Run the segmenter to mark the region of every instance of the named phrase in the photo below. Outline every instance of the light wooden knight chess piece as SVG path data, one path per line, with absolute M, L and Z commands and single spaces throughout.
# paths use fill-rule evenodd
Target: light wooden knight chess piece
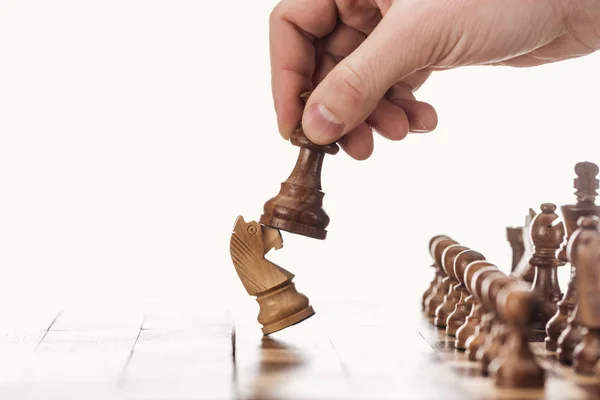
M 456 342 L 455 347 L 459 350 L 467 350 L 467 341 L 476 331 L 477 326 L 480 324 L 482 315 L 481 314 L 481 305 L 474 293 L 471 290 L 470 283 L 474 276 L 479 271 L 498 271 L 497 267 L 486 261 L 480 260 L 471 262 L 466 268 L 461 279 L 461 281 L 467 288 L 470 294 L 465 301 L 467 305 L 471 304 L 471 309 L 462 326 L 459 327 L 456 332 Z M 460 278 L 460 275 L 456 275 Z
M 485 257 L 481 254 L 471 249 L 463 251 L 457 255 L 454 261 L 453 274 L 459 282 L 458 284 L 454 286 L 454 290 L 460 295 L 460 297 L 453 311 L 448 317 L 446 323 L 446 334 L 449 336 L 455 336 L 458 329 L 464 324 L 467 317 L 470 313 L 474 302 L 472 296 L 471 298 L 463 280 L 465 271 L 468 265 L 475 261 L 485 260 Z M 470 297 L 468 302 L 466 299 Z
M 439 266 L 435 259 L 433 250 L 435 245 L 440 241 L 445 239 L 449 239 L 449 237 L 442 235 L 437 235 L 432 238 L 429 243 L 429 250 L 433 260 L 432 266 L 435 270 L 435 275 L 428 288 L 422 295 L 422 308 L 425 312 L 425 304 L 427 299 L 431 294 L 435 288 L 441 284 L 441 280 L 446 276 L 442 269 L 440 264 Z
M 425 302 L 425 313 L 428 318 L 434 319 L 437 307 L 442 303 L 449 290 L 449 286 L 446 273 L 441 267 L 443 254 L 446 248 L 451 245 L 457 244 L 457 242 L 449 238 L 433 242 L 430 251 L 433 256 L 435 264 L 440 266 L 440 270 L 443 277 L 437 286 L 432 291 L 432 292 Z
M 482 285 L 482 300 L 488 310 L 495 314 L 495 319 L 492 325 L 490 332 L 487 336 L 484 345 L 478 351 L 476 360 L 480 361 L 481 374 L 484 376 L 489 376 L 489 366 L 499 355 L 506 342 L 506 329 L 505 322 L 497 312 L 497 305 L 498 295 L 501 290 L 508 285 L 518 280 L 512 276 L 507 276 L 503 274 L 503 276 L 491 275 L 485 279 Z
M 600 206 L 595 205 L 595 200 L 599 183 L 597 176 L 599 170 L 597 165 L 589 162 L 580 162 L 575 165 L 575 172 L 577 176 L 574 181 L 575 194 L 577 198 L 577 204 L 560 206 L 566 231 L 566 236 L 562 246 L 557 255 L 558 259 L 564 263 L 568 262 L 566 249 L 569 239 L 577 227 L 577 222 L 581 217 L 593 215 L 600 216 Z M 575 264 L 571 262 L 571 276 L 564 296 L 558 304 L 558 311 L 548 323 L 546 327 L 547 336 L 545 340 L 546 349 L 550 351 L 556 351 L 559 337 L 568 327 L 568 320 L 576 305 L 578 296 L 575 281 L 577 268 Z M 565 349 L 576 346 L 573 340 L 581 337 L 579 332 L 568 332 L 565 336 L 570 338 L 568 345 L 564 345 Z M 578 327 L 569 327 L 570 331 Z
M 453 267 L 455 258 L 463 251 L 468 249 L 467 247 L 457 244 L 446 247 L 442 256 L 442 267 L 448 276 L 444 279 L 449 287 L 448 291 L 442 303 L 436 308 L 435 315 L 434 325 L 440 328 L 446 328 L 447 321 L 448 317 L 453 311 L 460 298 L 460 293 L 454 290 L 455 285 L 459 283 L 454 273 Z
M 533 331 L 545 333 L 546 325 L 557 311 L 557 302 L 561 299 L 562 295 L 559 285 L 557 273 L 557 267 L 563 264 L 554 256 L 563 241 L 565 231 L 563 225 L 555 211 L 556 205 L 549 203 L 541 204 L 541 212 L 532 220 L 530 233 L 534 248 L 534 252 L 529 262 L 536 268 L 535 278 L 531 289 L 540 299 L 542 306 L 538 308 L 533 321 Z
M 523 282 L 515 282 L 504 287 L 497 295 L 496 310 L 501 319 L 506 325 L 506 335 L 505 344 L 499 356 L 489 366 L 490 373 L 495 376 L 496 386 L 503 388 L 528 389 L 544 388 L 545 379 L 545 371 L 538 363 L 529 345 L 528 338 L 528 330 L 535 310 L 538 305 L 539 298 L 531 292 L 529 286 Z
M 282 230 L 318 239 L 325 239 L 327 233 L 325 228 L 329 225 L 329 218 L 322 206 L 324 194 L 321 190 L 321 172 L 325 154 L 335 155 L 339 150 L 339 146 L 335 143 L 327 145 L 317 145 L 310 141 L 305 135 L 301 127 L 292 134 L 290 141 L 293 145 L 300 147 L 299 155 L 295 166 L 289 178 L 281 184 L 281 189 L 278 195 L 265 203 L 264 212 L 260 219 L 261 224 Z M 305 93 L 302 98 L 306 101 L 311 93 Z
M 594 372 L 594 366 L 599 364 L 600 358 L 600 238 L 599 226 L 600 219 L 594 216 L 581 218 L 579 222 L 580 228 L 573 234 L 568 246 L 568 259 L 577 267 L 576 283 L 578 290 L 578 313 L 577 318 L 586 329 L 582 342 L 578 344 L 574 351 L 573 358 L 573 367 L 575 372 L 591 376 Z
M 476 361 L 479 351 L 485 344 L 488 336 L 495 321 L 495 317 L 491 310 L 487 308 L 482 299 L 482 287 L 487 278 L 491 276 L 496 276 L 500 277 L 505 276 L 495 265 L 489 265 L 489 268 L 484 268 L 474 273 L 469 283 L 469 287 L 475 299 L 479 304 L 479 309 L 481 314 L 480 323 L 475 329 L 475 331 L 467 340 L 465 344 L 466 348 L 466 357 L 471 361 Z
M 531 222 L 536 215 L 535 211 L 530 208 L 528 214 L 525 219 L 525 224 L 522 228 L 523 254 L 517 264 L 512 270 L 511 275 L 515 276 L 531 284 L 534 280 L 535 276 L 535 267 L 530 264 L 530 260 L 533 252 L 533 244 L 531 240 L 530 232 Z
M 283 244 L 279 230 L 260 225 L 256 222 L 246 222 L 240 215 L 235 223 L 231 237 L 230 244 L 231 257 L 237 273 L 246 290 L 250 295 L 255 296 L 260 308 L 258 320 L 263 325 L 262 332 L 267 335 L 300 322 L 314 314 L 307 297 L 297 291 L 293 282 L 294 275 L 263 257 L 273 248 L 280 249 Z

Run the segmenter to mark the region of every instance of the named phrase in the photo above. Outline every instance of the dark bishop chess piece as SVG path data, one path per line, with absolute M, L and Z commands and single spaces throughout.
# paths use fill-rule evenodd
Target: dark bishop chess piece
M 435 270 L 435 275 L 428 288 L 422 295 L 422 308 L 425 312 L 425 304 L 427 299 L 432 293 L 435 288 L 441 284 L 441 280 L 446 276 L 442 269 L 440 264 L 439 266 L 435 259 L 434 253 L 435 245 L 440 241 L 445 239 L 449 239 L 449 237 L 442 235 L 437 235 L 432 238 L 429 243 L 429 250 L 433 260 L 432 266 Z
M 534 332 L 545 332 L 545 327 L 549 320 L 553 317 L 557 310 L 557 303 L 562 296 L 559 285 L 557 274 L 557 267 L 562 264 L 554 255 L 559 248 L 564 238 L 564 227 L 558 216 L 555 212 L 556 206 L 550 203 L 545 203 L 541 205 L 542 213 L 538 214 L 532 221 L 530 234 L 534 247 L 534 252 L 530 262 L 536 269 L 535 278 L 531 289 L 540 299 L 542 306 L 537 308 L 534 316 L 533 325 Z
M 572 236 L 568 249 L 568 259 L 577 267 L 576 283 L 578 291 L 577 319 L 586 329 L 582 340 L 574 350 L 573 359 L 573 367 L 578 374 L 593 375 L 595 365 L 599 365 L 600 355 L 600 234 L 598 230 L 600 221 L 597 216 L 581 218 L 579 223 L 580 227 Z
M 589 162 L 581 162 L 575 165 L 575 172 L 577 176 L 574 180 L 574 187 L 576 190 L 577 203 L 573 205 L 565 205 L 561 206 L 561 211 L 563 216 L 566 234 L 565 240 L 557 256 L 560 261 L 567 263 L 567 244 L 569 239 L 577 227 L 577 222 L 580 217 L 592 215 L 600 216 L 600 206 L 595 206 L 595 200 L 599 183 L 598 179 L 596 178 L 599 171 L 597 165 Z M 546 349 L 550 351 L 556 351 L 559 337 L 567 328 L 568 324 L 568 319 L 577 304 L 577 289 L 575 284 L 576 268 L 575 264 L 571 262 L 571 276 L 564 296 L 558 304 L 558 311 L 548 323 L 546 327 L 547 336 L 545 340 Z M 577 332 L 567 334 L 572 340 L 581 337 Z M 576 345 L 570 342 L 566 347 L 570 347 Z M 578 327 L 573 328 L 569 327 L 569 331 Z
M 295 166 L 289 178 L 281 184 L 281 189 L 278 195 L 265 203 L 264 212 L 260 219 L 261 224 L 282 230 L 318 239 L 326 239 L 326 228 L 329 223 L 329 218 L 322 206 L 324 194 L 321 190 L 321 171 L 325 154 L 335 155 L 339 150 L 338 144 L 320 145 L 312 143 L 305 135 L 302 128 L 298 128 L 293 134 L 290 140 L 293 145 L 300 147 L 299 155 Z M 309 94 L 304 94 L 302 98 L 307 99 Z

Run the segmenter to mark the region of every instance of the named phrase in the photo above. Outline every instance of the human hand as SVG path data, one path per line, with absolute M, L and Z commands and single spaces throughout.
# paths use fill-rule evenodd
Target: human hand
M 423 84 L 433 71 L 471 65 L 499 65 L 526 67 L 587 55 L 600 48 L 600 0 L 282 0 L 273 10 L 270 20 L 270 35 L 273 96 L 280 133 L 288 139 L 301 120 L 304 131 L 310 140 L 321 145 L 337 141 L 348 154 L 357 159 L 367 159 L 373 151 L 373 129 L 389 140 L 402 140 L 409 132 L 429 132 L 437 126 L 437 114 L 431 105 L 416 100 L 413 93 Z M 315 88 L 305 107 L 299 94 Z

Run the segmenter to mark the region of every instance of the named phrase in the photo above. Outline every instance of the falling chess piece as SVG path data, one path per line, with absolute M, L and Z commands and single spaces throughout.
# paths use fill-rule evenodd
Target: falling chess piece
M 544 332 L 547 324 L 557 311 L 557 302 L 562 298 L 557 275 L 557 267 L 562 264 L 554 255 L 559 248 L 564 238 L 564 227 L 558 216 L 555 212 L 556 206 L 550 203 L 545 203 L 541 205 L 542 213 L 538 214 L 532 221 L 530 233 L 532 241 L 534 245 L 534 252 L 530 262 L 536 269 L 535 279 L 532 285 L 531 289 L 540 299 L 542 305 L 536 309 L 536 314 L 534 315 L 533 328 L 534 332 Z
M 263 335 L 267 335 L 300 322 L 312 316 L 314 312 L 307 297 L 297 291 L 293 282 L 294 275 L 263 257 L 272 248 L 278 249 L 282 247 L 282 240 L 279 231 L 259 224 L 253 221 L 246 223 L 240 215 L 235 223 L 230 242 L 231 257 L 237 273 L 246 290 L 250 295 L 255 296 L 260 308 L 258 319 L 262 326 Z
M 469 283 L 469 287 L 476 300 L 479 304 L 479 310 L 482 315 L 480 324 L 475 328 L 475 332 L 468 338 L 465 344 L 466 348 L 466 357 L 471 361 L 476 361 L 479 351 L 485 344 L 495 321 L 495 317 L 492 311 L 486 308 L 482 298 L 482 287 L 487 278 L 492 276 L 497 277 L 502 277 L 506 276 L 495 266 L 490 264 L 490 268 L 485 268 L 474 273 Z
M 436 287 L 441 283 L 441 280 L 446 276 L 441 267 L 441 266 L 436 263 L 433 251 L 437 242 L 445 239 L 449 239 L 449 237 L 442 235 L 437 235 L 432 238 L 429 243 L 429 250 L 431 255 L 433 259 L 433 264 L 431 265 L 435 270 L 435 275 L 428 288 L 422 295 L 422 310 L 425 311 L 425 303 L 427 299 L 431 294 Z
M 456 331 L 456 340 L 455 347 L 459 350 L 467 350 L 467 341 L 475 332 L 477 327 L 481 321 L 481 305 L 473 293 L 470 288 L 470 283 L 474 275 L 479 271 L 498 271 L 497 267 L 486 261 L 480 260 L 471 262 L 466 268 L 461 278 L 461 274 L 457 274 L 461 281 L 467 288 L 470 294 L 465 301 L 467 305 L 471 304 L 471 310 L 464 322 Z
M 449 286 L 446 272 L 441 268 L 440 270 L 443 277 L 438 284 L 432 291 L 431 295 L 425 300 L 425 313 L 428 318 L 434 319 L 437 307 L 442 303 L 449 290 Z M 444 250 L 449 246 L 450 246 L 458 243 L 450 238 L 446 239 L 443 239 L 439 241 L 434 241 L 431 248 L 431 252 L 434 258 L 434 262 L 441 267 L 442 263 L 442 258 Z
M 595 215 L 600 217 L 600 206 L 595 206 L 595 200 L 599 183 L 597 177 L 599 170 L 597 165 L 589 162 L 580 162 L 575 165 L 575 172 L 577 176 L 574 180 L 574 187 L 576 190 L 577 203 L 573 205 L 565 205 L 561 206 L 561 210 L 563 217 L 566 232 L 566 236 L 562 246 L 557 255 L 557 258 L 564 263 L 568 262 L 567 257 L 567 244 L 570 237 L 577 228 L 577 222 L 581 217 Z M 575 264 L 571 262 L 571 274 L 567 289 L 562 299 L 558 304 L 558 311 L 548 323 L 546 327 L 547 336 L 545 340 L 547 350 L 556 352 L 557 348 L 558 339 L 567 326 L 569 316 L 575 307 L 578 295 L 575 280 L 577 268 Z
M 446 328 L 447 318 L 454 309 L 460 298 L 460 293 L 454 290 L 455 285 L 457 285 L 458 281 L 454 273 L 453 265 L 454 263 L 454 259 L 463 251 L 468 249 L 467 247 L 456 244 L 457 245 L 451 245 L 446 248 L 442 256 L 442 267 L 447 275 L 444 279 L 448 285 L 449 289 L 442 303 L 436 308 L 435 315 L 434 325 L 440 328 Z
M 496 319 L 492 326 L 490 333 L 487 336 L 486 341 L 482 347 L 478 350 L 477 359 L 480 362 L 481 373 L 484 377 L 489 375 L 489 366 L 499 355 L 505 343 L 506 335 L 506 327 L 503 320 L 496 311 L 497 307 L 498 294 L 503 288 L 512 283 L 517 281 L 516 277 L 503 275 L 499 277 L 493 275 L 486 278 L 482 285 L 482 299 L 487 309 L 491 310 L 495 315 Z
M 320 145 L 314 144 L 305 135 L 301 127 L 292 134 L 290 141 L 293 145 L 300 147 L 299 155 L 295 166 L 289 178 L 281 184 L 281 189 L 278 195 L 265 203 L 264 212 L 260 219 L 261 224 L 274 228 L 321 240 L 326 238 L 326 228 L 329 223 L 329 218 L 322 206 L 324 194 L 321 190 L 321 172 L 325 154 L 335 155 L 339 150 L 338 144 Z M 308 94 L 304 94 L 304 98 L 308 99 Z
M 512 255 L 511 274 L 515 269 L 523 256 L 525 249 L 524 245 L 523 228 L 525 228 L 520 226 L 518 227 L 507 227 L 506 229 L 507 239 L 511 247 L 512 251 Z
M 577 268 L 576 284 L 578 288 L 578 313 L 577 317 L 586 328 L 582 341 L 576 347 L 573 354 L 573 367 L 575 372 L 586 375 L 594 375 L 594 366 L 600 362 L 600 277 L 597 273 L 600 269 L 600 237 L 599 226 L 600 220 L 597 216 L 579 218 L 579 227 L 572 236 L 568 246 L 568 258 Z
M 528 214 L 525 219 L 525 224 L 522 229 L 523 247 L 524 245 L 523 255 L 511 273 L 511 275 L 515 276 L 531 284 L 534 280 L 535 276 L 535 267 L 530 264 L 531 256 L 533 252 L 533 244 L 529 233 L 532 220 L 536 215 L 535 211 L 530 208 Z
M 534 389 L 543 388 L 545 381 L 545 371 L 538 363 L 529 345 L 528 338 L 528 332 L 533 313 L 537 305 L 538 297 L 530 291 L 530 286 L 522 282 L 516 282 L 504 287 L 497 295 L 496 309 L 502 321 L 506 323 L 506 332 L 505 345 L 500 354 L 489 366 L 490 373 L 495 376 L 496 387 L 520 389 Z
M 473 305 L 473 301 L 472 297 L 467 301 L 469 293 L 463 280 L 465 271 L 468 265 L 475 261 L 480 261 L 485 260 L 485 257 L 481 254 L 473 250 L 467 249 L 458 254 L 454 260 L 453 274 L 457 279 L 459 283 L 454 286 L 454 291 L 460 295 L 459 300 L 456 304 L 453 311 L 449 315 L 446 322 L 446 334 L 449 336 L 456 336 L 457 331 L 465 322 L 467 317 L 470 313 Z

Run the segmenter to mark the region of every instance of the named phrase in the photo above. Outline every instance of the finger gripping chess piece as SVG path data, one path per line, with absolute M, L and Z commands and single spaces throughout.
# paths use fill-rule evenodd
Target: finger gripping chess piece
M 267 226 L 321 240 L 326 238 L 326 228 L 329 223 L 329 218 L 322 206 L 324 194 L 321 190 L 321 172 L 325 154 L 335 155 L 339 150 L 338 144 L 320 145 L 312 143 L 305 135 L 301 127 L 292 134 L 290 140 L 293 145 L 301 147 L 296 164 L 289 178 L 281 184 L 281 188 L 279 194 L 265 203 L 263 214 L 260 219 L 260 223 Z M 304 94 L 304 98 L 308 99 L 308 94 Z
M 249 294 L 256 297 L 260 309 L 258 320 L 263 327 L 262 331 L 266 335 L 298 323 L 314 314 L 307 297 L 297 291 L 293 282 L 294 275 L 263 257 L 272 248 L 278 249 L 282 247 L 281 235 L 278 230 L 263 226 L 254 221 L 246 223 L 240 215 L 235 223 L 230 242 L 231 257 L 235 268 L 242 283 Z
M 431 255 L 433 259 L 433 264 L 431 265 L 435 270 L 435 275 L 428 288 L 422 295 L 422 308 L 425 312 L 425 304 L 427 299 L 431 294 L 436 287 L 441 283 L 441 281 L 445 275 L 440 264 L 439 266 L 435 260 L 433 251 L 436 244 L 440 241 L 445 239 L 449 239 L 449 237 L 442 235 L 437 235 L 432 238 L 429 243 L 429 250 Z
M 449 287 L 446 295 L 442 303 L 436 308 L 435 315 L 434 325 L 438 327 L 445 328 L 447 324 L 448 317 L 453 311 L 460 298 L 460 293 L 454 290 L 454 286 L 459 283 L 454 273 L 453 267 L 455 258 L 463 251 L 468 249 L 467 247 L 456 244 L 447 247 L 444 251 L 442 257 L 442 267 L 448 276 L 444 279 Z
M 440 266 L 440 270 L 441 278 L 438 284 L 433 289 L 431 294 L 425 301 L 425 313 L 428 318 L 434 319 L 437 307 L 442 303 L 449 289 L 448 278 L 446 273 L 442 267 L 442 255 L 446 248 L 451 245 L 457 244 L 457 242 L 449 238 L 433 241 L 430 251 L 433 256 L 436 265 Z
M 599 171 L 597 165 L 589 162 L 580 162 L 575 165 L 575 172 L 577 176 L 574 180 L 574 187 L 576 190 L 577 204 L 564 205 L 560 207 L 563 216 L 566 233 L 562 246 L 557 255 L 558 259 L 563 262 L 568 262 L 567 251 L 567 245 L 571 236 L 577 227 L 577 222 L 581 217 L 593 215 L 600 216 L 600 206 L 595 206 L 595 199 L 597 194 L 598 184 L 596 177 Z M 558 311 L 548 323 L 546 327 L 547 336 L 545 340 L 547 350 L 556 352 L 558 339 L 561 334 L 567 327 L 569 315 L 572 313 L 577 303 L 577 288 L 575 284 L 575 279 L 577 268 L 576 263 L 571 263 L 571 274 L 567 289 L 562 299 L 558 304 Z
M 481 254 L 471 249 L 463 251 L 457 255 L 454 261 L 453 274 L 459 282 L 458 284 L 454 286 L 454 290 L 460 295 L 459 301 L 457 302 L 453 311 L 447 318 L 446 326 L 446 334 L 449 336 L 455 336 L 458 329 L 464 324 L 467 317 L 470 314 L 473 303 L 472 297 L 467 301 L 469 293 L 464 282 L 464 274 L 468 265 L 475 261 L 480 261 L 485 260 L 485 257 Z
M 533 322 L 533 329 L 537 332 L 545 332 L 546 325 L 557 311 L 557 302 L 561 299 L 562 295 L 559 285 L 557 273 L 557 267 L 562 264 L 554 255 L 559 248 L 564 238 L 564 227 L 558 216 L 555 212 L 556 206 L 550 203 L 545 203 L 541 205 L 542 213 L 538 214 L 532 221 L 530 233 L 532 241 L 534 245 L 534 252 L 530 262 L 536 269 L 535 278 L 531 290 L 540 298 L 542 305 L 538 309 Z
M 579 223 L 580 228 L 573 234 L 568 246 L 568 259 L 577 266 L 576 282 L 579 296 L 577 308 L 578 312 L 576 316 L 583 326 L 587 328 L 582 340 L 574 350 L 573 359 L 574 370 L 578 373 L 591 376 L 594 372 L 594 367 L 600 360 L 600 237 L 598 216 L 580 218 Z
M 522 282 L 517 282 L 508 285 L 501 289 L 497 297 L 496 308 L 499 315 L 506 324 L 507 328 L 505 345 L 500 354 L 489 367 L 491 374 L 495 376 L 497 386 L 503 388 L 534 389 L 543 387 L 545 380 L 545 371 L 537 362 L 528 342 L 528 329 L 539 298 L 529 290 L 529 285 Z

